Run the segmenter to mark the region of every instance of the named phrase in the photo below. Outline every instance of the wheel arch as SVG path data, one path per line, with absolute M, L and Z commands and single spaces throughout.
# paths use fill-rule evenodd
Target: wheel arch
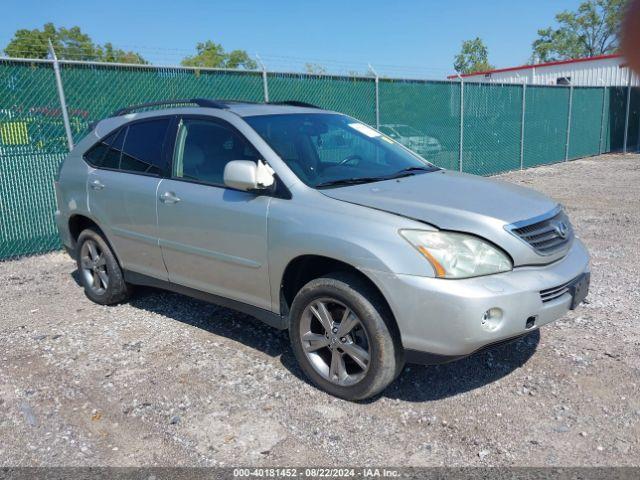
M 347 262 L 327 256 L 315 254 L 303 254 L 290 260 L 283 272 L 280 284 L 280 312 L 284 317 L 288 316 L 293 299 L 303 286 L 312 280 L 333 272 L 342 272 L 354 275 L 372 289 L 377 295 L 385 310 L 385 314 L 389 319 L 396 338 L 400 339 L 399 327 L 392 309 L 383 292 L 369 275 Z
M 69 218 L 68 223 L 68 227 L 72 244 L 72 251 L 75 252 L 77 245 L 77 241 L 79 236 L 82 231 L 88 228 L 93 228 L 102 236 L 114 255 L 121 269 L 123 266 L 117 251 L 103 228 L 101 228 L 97 221 L 90 216 L 83 213 L 74 213 Z
M 79 213 L 75 213 L 70 216 L 68 222 L 68 227 L 73 248 L 76 248 L 77 242 L 79 236 L 82 231 L 88 228 L 94 228 L 106 238 L 104 231 L 98 224 L 95 220 L 84 214 Z

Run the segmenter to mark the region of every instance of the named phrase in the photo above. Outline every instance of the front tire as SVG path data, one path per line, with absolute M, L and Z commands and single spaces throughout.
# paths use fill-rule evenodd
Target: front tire
M 294 353 L 304 373 L 318 387 L 335 396 L 350 400 L 361 400 L 374 396 L 386 388 L 400 372 L 404 363 L 402 349 L 393 320 L 378 292 L 355 275 L 338 272 L 310 281 L 298 292 L 291 306 L 289 332 Z
M 130 295 L 130 288 L 126 282 L 121 268 L 112 250 L 102 235 L 94 229 L 89 228 L 82 231 L 78 237 L 76 249 L 76 258 L 78 271 L 86 296 L 95 303 L 106 305 L 119 303 L 127 299 Z

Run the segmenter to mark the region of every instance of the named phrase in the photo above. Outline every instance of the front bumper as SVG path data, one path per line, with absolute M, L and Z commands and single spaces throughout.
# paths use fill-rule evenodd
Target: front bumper
M 369 271 L 389 302 L 399 327 L 404 348 L 410 353 L 409 360 L 416 357 L 416 353 L 423 352 L 422 358 L 453 359 L 468 355 L 486 346 L 520 336 L 562 317 L 571 307 L 572 295 L 568 292 L 550 301 L 543 302 L 539 291 L 565 284 L 589 271 L 589 256 L 583 244 L 576 238 L 568 254 L 562 259 L 547 266 L 519 267 L 506 273 L 460 280 L 452 280 L 377 272 Z M 497 327 L 490 331 L 482 324 L 483 314 L 491 308 L 499 308 L 502 312 L 502 317 Z M 531 325 L 531 318 L 536 321 Z

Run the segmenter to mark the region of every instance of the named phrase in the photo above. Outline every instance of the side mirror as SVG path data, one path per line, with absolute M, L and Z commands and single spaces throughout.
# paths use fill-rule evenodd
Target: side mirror
M 258 163 L 246 160 L 235 160 L 227 163 L 224 170 L 223 177 L 225 186 L 243 191 L 247 191 L 267 188 L 274 184 L 274 171 L 260 159 Z

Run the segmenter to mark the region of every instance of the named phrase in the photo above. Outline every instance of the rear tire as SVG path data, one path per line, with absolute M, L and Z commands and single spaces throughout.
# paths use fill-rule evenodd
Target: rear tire
M 100 233 L 93 229 L 89 228 L 81 232 L 76 243 L 76 258 L 78 271 L 86 296 L 95 303 L 106 305 L 119 303 L 127 299 L 131 292 L 130 286 L 124 281 L 124 275 L 116 258 L 108 243 Z
M 357 276 L 349 273 L 337 272 L 311 281 L 300 290 L 291 305 L 289 333 L 294 353 L 304 373 L 317 386 L 332 395 L 349 400 L 361 400 L 374 396 L 386 388 L 400 373 L 404 364 L 403 353 L 393 318 L 378 292 Z

